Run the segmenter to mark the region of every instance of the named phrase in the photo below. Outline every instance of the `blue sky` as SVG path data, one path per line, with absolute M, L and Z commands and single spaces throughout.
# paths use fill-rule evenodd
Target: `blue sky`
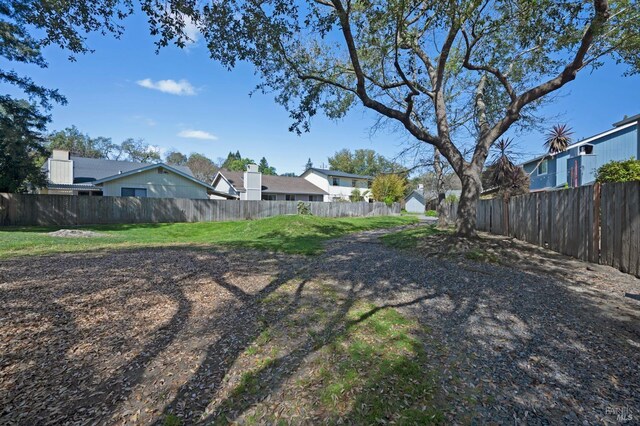
M 264 155 L 279 172 L 301 172 L 309 156 L 317 167 L 327 162 L 327 157 L 342 148 L 370 148 L 388 157 L 393 157 L 401 150 L 405 135 L 383 132 L 371 136 L 370 129 L 377 116 L 361 108 L 354 108 L 345 119 L 335 122 L 319 116 L 312 121 L 311 132 L 298 136 L 287 131 L 291 122 L 285 110 L 273 101 L 273 95 L 257 93 L 249 96 L 257 81 L 250 66 L 243 63 L 230 72 L 208 58 L 206 47 L 201 39 L 187 49 L 166 48 L 157 53 L 143 16 L 137 15 L 125 20 L 126 32 L 120 40 L 91 34 L 89 44 L 95 52 L 77 57 L 77 61 L 69 62 L 67 54 L 54 47 L 46 48 L 45 55 L 50 67 L 44 69 L 28 66 L 16 66 L 17 70 L 30 76 L 38 83 L 61 91 L 69 101 L 67 105 L 54 107 L 49 129 L 57 130 L 73 125 L 92 136 L 106 136 L 118 143 L 128 137 L 139 138 L 164 150 L 176 149 L 184 153 L 199 152 L 213 159 L 226 156 L 229 151 L 239 150 L 243 156 L 258 160 Z M 609 63 L 591 74 L 586 70 L 560 92 L 558 99 L 543 110 L 544 114 L 554 118 L 548 123 L 567 122 L 573 129 L 577 140 L 609 129 L 612 123 L 627 115 L 640 114 L 640 77 L 622 77 L 623 68 Z M 517 143 L 524 157 L 542 152 L 543 134 L 533 131 L 517 138 Z

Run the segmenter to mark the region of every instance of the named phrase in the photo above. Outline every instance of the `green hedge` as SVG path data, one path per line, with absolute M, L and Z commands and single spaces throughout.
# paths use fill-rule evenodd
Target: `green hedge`
M 606 182 L 621 182 L 640 181 L 640 160 L 636 160 L 633 158 L 625 161 L 612 161 L 600 167 L 597 172 L 596 181 L 601 183 Z

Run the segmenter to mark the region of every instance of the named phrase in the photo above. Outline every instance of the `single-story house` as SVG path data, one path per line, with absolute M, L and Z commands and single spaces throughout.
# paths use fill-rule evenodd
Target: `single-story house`
M 613 128 L 570 145 L 566 151 L 554 154 L 542 155 L 523 163 L 523 168 L 530 176 L 530 187 L 531 191 L 546 190 L 568 186 L 573 187 L 594 184 L 598 168 L 611 161 L 623 161 L 632 158 L 640 159 L 640 113 L 613 124 Z
M 127 196 L 157 198 L 175 198 L 208 199 L 212 194 L 225 198 L 225 193 L 216 194 L 216 190 L 210 185 L 195 178 L 189 168 L 185 166 L 174 166 L 161 163 L 155 164 L 147 164 L 134 162 L 72 156 L 65 150 L 53 150 L 52 157 L 43 165 L 43 169 L 47 176 L 48 184 L 37 192 L 44 194 L 80 195 L 95 196 Z
M 319 188 L 321 188 L 326 194 L 324 201 L 332 201 L 349 200 L 354 189 L 358 189 L 364 197 L 365 201 L 372 201 L 370 190 L 374 178 L 371 176 L 353 174 L 340 171 L 315 168 L 308 168 L 300 177 L 308 181 Z
M 258 165 L 250 164 L 245 172 L 239 172 L 224 170 L 220 170 L 213 179 L 212 186 L 218 193 L 222 193 L 226 196 L 241 200 L 264 200 L 307 201 L 322 202 L 327 195 L 325 191 L 306 180 L 299 177 L 292 177 L 264 175 L 258 171 Z M 216 193 L 211 198 L 219 198 Z

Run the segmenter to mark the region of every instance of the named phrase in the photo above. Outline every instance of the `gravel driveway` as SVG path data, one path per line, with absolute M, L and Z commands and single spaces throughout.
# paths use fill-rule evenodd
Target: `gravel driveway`
M 327 252 L 314 258 L 243 250 L 210 250 L 162 249 L 100 252 L 2 260 L 0 266 L 0 424 L 119 424 L 154 423 L 166 412 L 179 413 L 187 425 L 198 421 L 208 405 L 224 389 L 226 377 L 235 369 L 240 354 L 259 336 L 266 324 L 276 324 L 289 314 L 284 310 L 275 313 L 265 310 L 263 301 L 281 288 L 293 286 L 300 298 L 309 297 L 313 282 L 332 287 L 347 298 L 372 301 L 379 306 L 394 306 L 432 329 L 429 345 L 439 348 L 432 365 L 440 372 L 439 385 L 447 417 L 452 423 L 565 424 L 639 423 L 640 405 L 640 280 L 606 267 L 579 262 L 532 246 L 496 239 L 490 240 L 509 249 L 508 266 L 431 256 L 427 250 L 401 251 L 383 246 L 377 238 L 390 230 L 353 235 L 327 243 Z M 284 388 L 295 371 L 286 371 L 273 387 Z

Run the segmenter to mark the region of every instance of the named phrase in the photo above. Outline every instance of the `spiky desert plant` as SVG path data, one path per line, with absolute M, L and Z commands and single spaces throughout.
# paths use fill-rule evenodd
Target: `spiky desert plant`
M 546 136 L 546 140 L 544 145 L 547 150 L 548 154 L 554 154 L 566 151 L 566 150 L 572 141 L 572 137 L 573 133 L 569 127 L 565 124 L 556 124 L 552 128 Z

